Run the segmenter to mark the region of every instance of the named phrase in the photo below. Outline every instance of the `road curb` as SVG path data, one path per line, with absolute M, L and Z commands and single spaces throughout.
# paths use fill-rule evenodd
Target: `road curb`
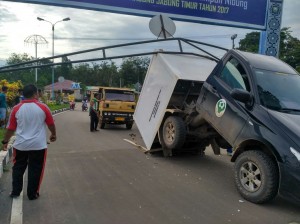
M 4 171 L 4 167 L 8 164 L 13 152 L 13 150 L 12 145 L 15 139 L 15 136 L 13 136 L 12 138 L 11 136 L 10 142 L 9 140 L 7 151 L 0 151 L 0 179 L 2 176 Z
M 7 151 L 0 151 L 0 179 L 2 176 L 4 171 L 4 167 L 9 163 L 11 156 L 12 158 L 13 150 L 12 145 L 15 139 L 15 136 L 13 136 L 12 138 L 11 136 L 10 142 L 9 140 Z M 69 108 L 63 108 L 58 110 L 52 111 L 52 115 L 57 114 L 63 112 L 67 110 L 69 110 Z

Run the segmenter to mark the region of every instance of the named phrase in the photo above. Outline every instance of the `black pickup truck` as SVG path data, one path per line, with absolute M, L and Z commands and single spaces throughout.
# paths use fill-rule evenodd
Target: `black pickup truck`
M 231 161 L 234 162 L 235 182 L 239 193 L 246 199 L 254 203 L 264 203 L 274 198 L 277 194 L 294 201 L 300 202 L 300 76 L 294 69 L 277 58 L 234 50 L 229 50 L 218 62 L 204 58 L 198 58 L 203 64 L 197 65 L 197 57 L 187 56 L 180 56 L 186 58 L 186 63 L 177 55 L 169 55 L 162 52 L 153 56 L 139 99 L 134 118 L 148 149 L 151 151 L 152 142 L 159 141 L 166 155 L 171 155 L 189 150 L 195 153 L 203 153 L 210 144 L 215 154 L 220 154 L 220 148 L 233 148 L 233 155 Z M 153 131 L 156 135 L 152 136 Z

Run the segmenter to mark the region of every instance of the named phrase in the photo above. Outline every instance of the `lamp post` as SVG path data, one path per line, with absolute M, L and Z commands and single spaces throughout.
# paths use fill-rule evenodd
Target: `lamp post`
M 37 48 L 38 44 L 48 44 L 48 42 L 43 36 L 34 34 L 35 35 L 28 36 L 24 41 L 25 44 L 34 44 L 35 48 L 35 59 L 37 59 Z M 37 86 L 37 81 L 38 77 L 37 68 L 35 68 L 35 83 Z M 37 65 L 39 64 L 37 63 L 36 63 Z
M 235 34 L 231 36 L 232 44 L 232 49 L 236 48 L 235 47 L 234 41 L 237 37 L 237 34 Z
M 63 19 L 55 22 L 56 23 L 53 23 L 49 21 L 39 17 L 37 17 L 37 20 L 42 21 L 44 21 L 50 23 L 52 27 L 52 57 L 54 57 L 54 30 L 56 24 L 60 22 L 67 21 L 71 20 L 70 19 L 69 17 Z M 51 97 L 53 101 L 54 99 L 54 64 L 52 67 L 52 88 Z M 53 64 L 54 62 L 54 58 L 52 60 Z

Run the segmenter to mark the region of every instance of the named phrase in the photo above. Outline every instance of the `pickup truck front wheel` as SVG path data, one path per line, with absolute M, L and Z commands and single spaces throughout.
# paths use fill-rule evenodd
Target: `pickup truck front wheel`
M 235 175 L 235 182 L 238 190 L 241 195 L 247 200 L 254 203 L 261 204 L 267 202 L 271 200 L 276 196 L 278 191 L 279 179 L 278 170 L 274 161 L 268 156 L 264 152 L 256 150 L 246 151 L 239 155 L 235 163 L 234 169 Z
M 163 127 L 163 144 L 166 148 L 171 149 L 178 149 L 182 147 L 185 141 L 186 137 L 186 130 L 184 122 L 181 117 L 173 116 L 169 116 L 165 121 Z

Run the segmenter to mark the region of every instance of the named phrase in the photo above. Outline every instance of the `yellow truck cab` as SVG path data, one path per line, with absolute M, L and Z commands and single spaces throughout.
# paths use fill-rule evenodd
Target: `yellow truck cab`
M 125 124 L 127 129 L 131 129 L 133 124 L 133 116 L 135 109 L 136 105 L 135 98 L 135 94 L 133 90 L 125 88 L 105 87 L 100 87 L 98 92 L 99 96 L 99 120 L 100 128 L 103 130 L 106 124 Z

